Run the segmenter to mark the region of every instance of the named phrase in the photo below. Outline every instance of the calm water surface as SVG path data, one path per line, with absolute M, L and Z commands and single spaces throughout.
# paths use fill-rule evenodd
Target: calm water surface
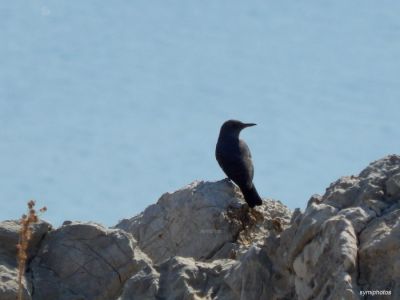
M 251 148 L 255 165 L 255 183 L 261 195 L 279 199 L 291 208 L 304 207 L 311 194 L 323 193 L 326 187 L 340 176 L 356 174 L 370 162 L 390 153 L 400 153 L 399 113 L 400 109 L 400 2 L 392 1 L 217 1 L 115 1 L 20 0 L 0 2 L 0 220 L 20 217 L 29 199 L 36 199 L 39 205 L 49 207 L 44 217 L 57 226 L 64 220 L 92 220 L 113 226 L 120 218 L 136 215 L 166 191 L 173 191 L 195 180 L 218 180 L 225 177 L 214 159 L 214 149 L 220 125 L 229 117 L 259 124 L 242 134 Z

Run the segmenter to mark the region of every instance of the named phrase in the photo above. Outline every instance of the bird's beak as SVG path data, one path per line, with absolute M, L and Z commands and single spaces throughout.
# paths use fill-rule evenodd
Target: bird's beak
M 244 128 L 254 126 L 258 124 L 253 123 L 244 123 L 243 126 Z

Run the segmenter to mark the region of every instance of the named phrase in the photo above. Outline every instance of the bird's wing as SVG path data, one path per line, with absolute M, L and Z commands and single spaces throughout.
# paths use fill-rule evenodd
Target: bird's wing
M 239 187 L 250 188 L 252 187 L 252 181 L 254 172 L 250 151 L 246 143 L 240 140 L 238 144 L 224 144 L 226 145 L 217 144 L 216 153 L 216 158 L 219 164 L 227 176 L 236 183 Z
M 239 142 L 239 147 L 241 154 L 242 160 L 243 158 L 243 163 L 245 166 L 248 174 L 247 174 L 250 179 L 250 185 L 252 181 L 254 176 L 254 168 L 253 166 L 251 153 L 249 148 L 245 142 L 241 140 Z
M 217 159 L 221 167 L 229 178 L 242 188 L 252 188 L 252 181 L 254 173 L 254 170 L 251 158 L 251 154 L 249 148 L 243 141 L 239 141 L 239 151 L 233 151 L 228 154 L 230 155 L 220 155 Z

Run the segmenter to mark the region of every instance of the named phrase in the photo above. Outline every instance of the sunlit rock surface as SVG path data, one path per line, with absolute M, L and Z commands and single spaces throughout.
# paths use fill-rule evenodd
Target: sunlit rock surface
M 95 223 L 65 222 L 60 228 L 53 230 L 45 223 L 36 224 L 24 284 L 24 299 L 117 299 L 121 300 L 140 299 L 321 299 L 361 299 L 361 292 L 378 290 L 391 292 L 390 299 L 400 299 L 400 156 L 392 155 L 372 163 L 357 176 L 342 177 L 328 187 L 324 195 L 312 195 L 304 212 L 296 209 L 293 213 L 279 201 L 264 199 L 262 206 L 250 210 L 245 203 L 239 189 L 227 179 L 217 182 L 195 182 L 173 193 L 166 193 L 153 205 L 137 216 L 123 220 L 114 227 L 109 229 Z M 15 299 L 17 288 L 16 244 L 18 240 L 19 225 L 13 221 L 0 222 L 0 299 Z M 372 299 L 388 299 L 388 296 L 378 295 Z

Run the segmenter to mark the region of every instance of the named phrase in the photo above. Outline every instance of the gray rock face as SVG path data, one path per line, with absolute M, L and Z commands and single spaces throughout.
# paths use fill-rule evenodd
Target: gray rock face
M 162 196 L 156 204 L 150 206 L 141 214 L 131 219 L 122 220 L 116 227 L 130 232 L 138 242 L 140 247 L 156 264 L 174 256 L 191 257 L 195 259 L 205 260 L 217 256 L 225 258 L 236 245 L 232 245 L 237 239 L 244 226 L 245 219 L 249 218 L 247 210 L 243 208 L 244 201 L 240 190 L 228 180 L 210 183 L 202 182 L 195 182 L 171 194 L 167 193 Z M 252 237 L 248 238 L 253 242 L 264 240 L 270 232 L 268 226 L 272 219 L 281 217 L 282 225 L 286 224 L 290 220 L 291 212 L 281 203 L 274 201 L 267 201 L 258 209 L 263 219 L 261 223 L 257 221 L 257 226 L 251 231 Z
M 274 268 L 274 264 L 264 247 L 268 239 L 275 242 L 281 231 L 287 227 L 291 217 L 291 211 L 278 201 L 267 200 L 255 211 L 249 210 L 243 199 L 239 189 L 228 180 L 216 182 L 196 182 L 172 194 L 165 194 L 156 204 L 151 206 L 138 216 L 128 220 L 121 221 L 117 226 L 131 232 L 138 241 L 139 245 L 156 263 L 153 267 L 144 269 L 128 280 L 120 300 L 141 299 L 276 299 L 287 294 L 287 280 Z M 173 247 L 175 241 L 179 246 Z
M 115 229 L 108 229 L 93 223 L 66 223 L 61 227 L 48 233 L 49 225 L 38 224 L 30 253 L 31 260 L 26 277 L 25 299 L 89 299 L 126 300 L 141 299 L 227 299 L 231 300 L 272 299 L 360 299 L 364 291 L 388 291 L 391 297 L 375 295 L 372 299 L 400 299 L 400 156 L 391 155 L 371 164 L 357 176 L 343 177 L 330 185 L 323 196 L 312 196 L 304 213 L 297 209 L 293 213 L 278 201 L 264 200 L 263 205 L 252 211 L 245 205 L 239 189 L 227 180 L 212 183 L 196 182 L 176 192 L 163 195 L 158 202 L 137 216 L 120 222 Z M 14 221 L 0 222 L 0 300 L 16 299 L 16 278 L 15 245 L 18 239 L 18 226 Z
M 105 299 L 115 299 L 119 294 L 125 281 L 136 271 L 152 262 L 136 247 L 136 243 L 131 235 L 121 230 L 113 229 L 107 229 L 94 223 L 68 223 L 56 230 L 49 233 L 44 240 L 41 248 L 31 265 L 31 270 L 34 288 L 33 299 L 43 300 L 48 299 Z
M 208 263 L 204 262 L 196 261 L 192 258 L 174 257 L 159 265 L 156 269 L 146 269 L 132 277 L 127 283 L 120 300 L 147 299 L 166 299 L 170 300 L 177 299 L 235 299 L 232 291 L 224 280 L 224 276 L 230 268 L 234 262 L 233 260 L 216 260 Z
M 344 177 L 332 184 L 327 190 L 324 196 L 311 198 L 305 212 L 294 219 L 290 228 L 282 233 L 279 251 L 282 255 L 277 261 L 281 260 L 291 272 L 294 284 L 295 293 L 299 299 L 360 299 L 360 293 L 365 291 L 384 290 L 391 291 L 392 299 L 400 299 L 399 286 L 399 269 L 392 266 L 400 266 L 399 257 L 399 234 L 400 194 L 398 188 L 398 179 L 400 172 L 400 157 L 392 155 L 371 164 L 358 176 Z
M 359 260 L 359 268 L 360 274 L 359 283 L 361 288 L 365 290 L 392 290 L 393 299 L 400 299 L 400 209 L 396 210 L 392 210 L 371 222 L 360 235 Z
M 241 228 L 235 223 L 230 221 L 226 214 L 228 207 L 240 207 L 240 202 L 237 196 L 237 191 L 227 182 L 223 184 L 206 184 L 202 182 L 195 182 L 171 194 L 167 193 L 162 196 L 156 204 L 150 206 L 140 215 L 131 219 L 121 221 L 116 227 L 130 232 L 137 240 L 141 249 L 146 252 L 156 264 L 174 256 L 192 257 L 196 259 L 208 258 L 226 243 L 232 241 Z M 193 238 L 194 234 L 197 238 Z
M 17 245 L 19 241 L 19 232 L 21 227 L 17 221 L 4 221 L 0 223 L 0 299 L 5 300 L 15 300 L 18 294 L 18 265 L 16 257 L 17 257 Z M 32 258 L 37 253 L 41 240 L 50 229 L 51 228 L 50 224 L 43 222 L 38 223 L 33 226 L 32 234 L 29 246 L 28 260 Z M 23 282 L 24 286 L 23 295 L 24 299 L 31 299 L 31 286 L 24 275 Z
M 120 300 L 149 299 L 222 299 L 226 300 L 243 299 L 278 299 L 276 295 L 280 295 L 279 286 L 279 282 L 282 278 L 276 277 L 276 272 L 272 269 L 273 264 L 270 260 L 266 252 L 253 245 L 239 260 L 227 259 L 220 259 L 209 262 L 197 261 L 192 258 L 186 258 L 177 256 L 165 261 L 154 268 L 147 268 L 138 273 L 127 282 Z

